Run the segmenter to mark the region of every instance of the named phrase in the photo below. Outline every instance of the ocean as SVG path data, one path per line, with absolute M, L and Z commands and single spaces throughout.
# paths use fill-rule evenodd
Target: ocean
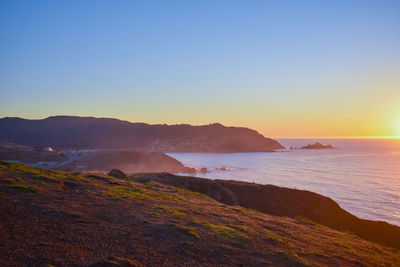
M 214 179 L 223 179 L 238 180 L 263 184 L 270 184 L 285 187 L 312 191 L 329 197 L 336 201 L 342 208 L 363 219 L 385 221 L 392 224 L 400 225 L 400 139 L 276 139 L 286 147 L 298 147 L 318 141 L 323 144 L 333 144 L 335 149 L 310 150 L 296 149 L 289 149 L 275 152 L 259 153 L 223 153 L 219 154 L 203 153 L 167 153 L 187 166 L 198 168 L 205 167 L 210 171 L 206 173 L 201 173 L 197 176 Z M 226 170 L 220 170 L 223 166 Z

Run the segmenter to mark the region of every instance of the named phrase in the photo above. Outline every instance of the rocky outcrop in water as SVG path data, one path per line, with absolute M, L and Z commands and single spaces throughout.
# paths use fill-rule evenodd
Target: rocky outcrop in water
M 315 144 L 309 144 L 305 146 L 301 147 L 301 149 L 331 149 L 335 148 L 330 144 L 326 145 L 324 145 L 318 142 L 313 143 Z

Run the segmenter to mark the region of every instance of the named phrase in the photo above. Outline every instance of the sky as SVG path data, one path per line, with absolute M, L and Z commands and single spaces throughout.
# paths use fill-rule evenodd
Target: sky
M 312 137 L 400 136 L 400 1 L 370 0 L 324 1 L 249 0 L 155 1 L 89 1 L 37 1 L 1 0 L 0 5 L 0 117 L 14 116 L 33 119 L 39 119 L 55 115 L 72 115 L 117 118 L 134 122 L 201 125 L 217 122 L 231 126 L 242 126 L 255 129 L 266 136 L 275 138 Z

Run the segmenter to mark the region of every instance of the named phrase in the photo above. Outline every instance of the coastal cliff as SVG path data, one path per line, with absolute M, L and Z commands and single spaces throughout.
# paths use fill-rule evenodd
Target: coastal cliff
M 280 216 L 285 216 L 293 218 L 300 216 L 307 218 L 315 222 L 337 230 L 351 232 L 365 239 L 400 249 L 400 227 L 383 222 L 360 219 L 341 208 L 336 202 L 329 198 L 309 191 L 285 188 L 271 185 L 266 185 L 230 180 L 215 180 L 193 177 L 186 177 L 178 176 L 166 173 L 162 174 L 157 173 L 144 175 L 138 174 L 132 176 L 132 179 L 140 181 L 153 181 L 205 194 L 216 200 L 229 205 L 245 207 L 265 213 Z
M 315 211 L 315 203 L 319 203 L 324 197 L 310 192 L 271 187 L 269 192 L 262 185 L 217 181 L 164 174 L 143 174 L 121 179 L 111 176 L 47 170 L 20 164 L 0 161 L 0 265 L 65 266 L 192 266 L 226 265 L 261 266 L 267 265 L 276 266 L 395 266 L 400 260 L 399 249 L 377 244 L 351 234 L 326 227 L 302 215 L 306 210 Z M 266 193 L 262 207 L 268 202 L 274 203 L 275 208 L 261 212 L 245 207 Z M 286 203 L 286 207 L 279 215 L 289 214 L 289 217 L 273 215 Z M 198 188 L 205 188 L 203 193 L 196 192 Z M 243 202 L 246 194 L 250 203 Z M 255 193 L 254 198 L 248 193 Z M 333 209 L 326 209 L 328 214 Z

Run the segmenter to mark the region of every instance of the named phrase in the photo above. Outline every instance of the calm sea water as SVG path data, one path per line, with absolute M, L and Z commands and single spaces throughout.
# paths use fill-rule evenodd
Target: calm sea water
M 392 139 L 335 139 L 317 140 L 295 139 L 280 139 L 280 143 L 287 147 L 297 147 L 318 141 L 324 144 L 332 144 L 338 149 L 326 150 L 288 150 L 270 153 L 242 153 L 220 154 L 198 153 L 168 153 L 189 167 L 207 167 L 211 172 L 198 176 L 215 179 L 229 179 L 253 182 L 307 190 L 319 193 L 332 198 L 344 209 L 361 218 L 385 221 L 393 224 L 400 225 L 400 140 Z M 216 170 L 221 167 L 226 167 L 226 171 Z

